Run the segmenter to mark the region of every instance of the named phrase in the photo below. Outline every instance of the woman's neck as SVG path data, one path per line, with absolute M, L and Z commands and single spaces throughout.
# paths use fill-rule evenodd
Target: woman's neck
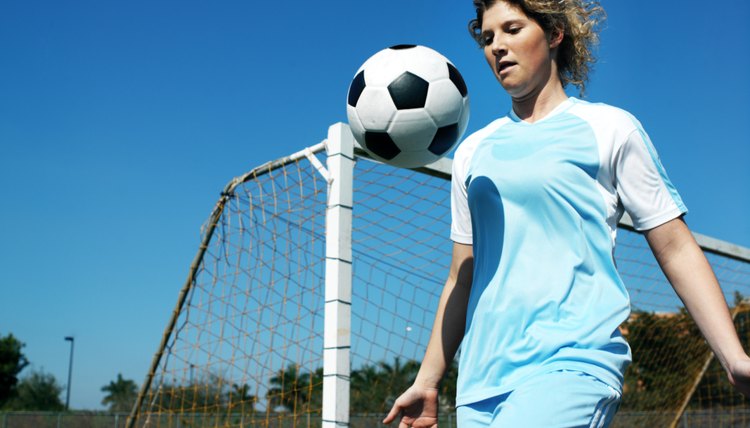
M 512 99 L 512 107 L 515 113 L 520 119 L 530 123 L 533 123 L 545 117 L 562 103 L 568 99 L 567 95 L 564 91 L 562 85 L 558 79 L 551 79 L 541 90 L 533 92 L 522 97 Z

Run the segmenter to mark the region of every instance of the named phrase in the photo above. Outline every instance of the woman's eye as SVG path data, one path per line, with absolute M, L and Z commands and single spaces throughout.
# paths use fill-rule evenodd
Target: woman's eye
M 483 35 L 481 40 L 483 45 L 486 46 L 491 44 L 493 39 L 493 35 L 489 34 L 485 34 L 487 35 Z
M 521 28 L 522 27 L 510 27 L 509 29 L 508 27 L 507 33 L 512 34 L 516 34 L 520 32 Z

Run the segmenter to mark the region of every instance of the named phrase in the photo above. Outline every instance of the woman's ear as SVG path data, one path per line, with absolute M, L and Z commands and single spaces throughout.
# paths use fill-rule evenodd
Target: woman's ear
M 561 28 L 555 28 L 550 32 L 549 39 L 550 49 L 554 49 L 560 46 L 563 40 L 564 36 L 564 30 Z

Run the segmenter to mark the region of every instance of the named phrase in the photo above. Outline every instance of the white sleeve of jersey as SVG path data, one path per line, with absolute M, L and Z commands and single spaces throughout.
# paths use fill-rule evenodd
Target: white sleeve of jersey
M 653 228 L 685 214 L 687 210 L 675 188 L 669 179 L 653 146 L 648 136 L 636 120 L 636 127 L 616 151 L 613 167 L 617 192 L 625 209 L 632 219 L 635 229 L 641 231 Z
M 450 237 L 453 242 L 464 244 L 472 244 L 472 233 L 471 218 L 468 203 L 468 198 L 467 189 L 465 184 L 470 157 L 464 147 L 459 146 L 455 154 L 452 164 L 451 191 L 451 228 Z
M 465 139 L 457 148 L 452 163 L 451 190 L 451 226 L 450 239 L 457 243 L 471 245 L 473 241 L 471 217 L 468 202 L 468 191 L 466 182 L 473 157 L 478 145 L 489 135 L 511 120 L 506 116 L 495 120 L 480 130 L 475 132 Z

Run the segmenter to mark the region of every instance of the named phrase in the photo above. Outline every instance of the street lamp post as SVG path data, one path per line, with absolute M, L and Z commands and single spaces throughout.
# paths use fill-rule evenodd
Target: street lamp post
M 73 362 L 74 340 L 74 336 L 65 336 L 65 341 L 70 341 L 70 352 L 69 365 L 68 376 L 67 389 L 65 409 L 66 411 L 69 410 L 70 395 L 71 385 L 72 370 Z

